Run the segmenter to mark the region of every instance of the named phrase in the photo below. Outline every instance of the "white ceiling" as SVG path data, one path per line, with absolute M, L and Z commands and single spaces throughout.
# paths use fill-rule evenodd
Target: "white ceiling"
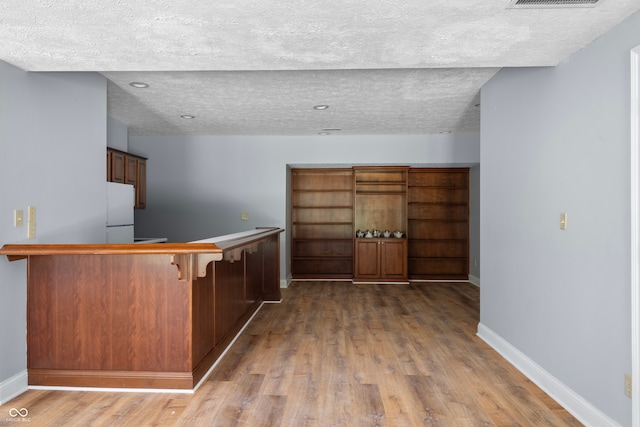
M 181 135 L 198 134 L 221 135 L 315 135 L 329 127 L 331 134 L 429 134 L 443 132 L 474 132 L 479 130 L 479 88 L 502 67 L 555 66 L 639 9 L 639 0 L 602 0 L 594 8 L 507 8 L 508 0 L 343 0 L 221 1 L 193 0 L 107 0 L 92 2 L 84 0 L 1 0 L 0 5 L 0 59 L 28 71 L 99 71 L 109 79 L 108 92 L 109 115 L 129 125 L 131 135 Z M 136 90 L 128 83 L 141 80 L 151 87 Z M 312 107 L 321 103 L 330 107 L 319 112 Z M 179 118 L 183 114 L 195 115 L 193 120 Z

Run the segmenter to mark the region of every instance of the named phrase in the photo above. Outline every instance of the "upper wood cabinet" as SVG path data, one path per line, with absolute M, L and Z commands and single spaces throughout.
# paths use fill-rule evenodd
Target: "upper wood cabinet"
M 135 209 L 144 209 L 146 205 L 146 158 L 136 155 L 111 148 L 108 147 L 106 155 L 107 167 L 107 181 L 129 184 L 133 185 L 135 189 Z
M 136 207 L 139 209 L 144 209 L 146 206 L 146 160 L 139 158 L 136 163 Z
M 138 179 L 138 166 L 139 158 L 131 155 L 125 155 L 125 178 L 124 183 L 133 185 L 137 187 Z
M 126 155 L 125 153 L 109 149 L 107 151 L 107 181 L 111 182 L 124 183 L 125 181 L 125 159 Z

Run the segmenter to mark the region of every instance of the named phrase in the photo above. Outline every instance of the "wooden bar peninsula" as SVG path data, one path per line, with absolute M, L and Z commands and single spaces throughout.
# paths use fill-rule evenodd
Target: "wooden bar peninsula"
M 0 255 L 6 255 L 9 261 L 27 258 L 27 364 L 29 385 L 40 386 L 194 390 L 233 339 L 265 301 L 280 302 L 279 240 L 280 228 L 259 228 L 250 231 L 186 243 L 138 244 L 6 244 L 0 250 Z

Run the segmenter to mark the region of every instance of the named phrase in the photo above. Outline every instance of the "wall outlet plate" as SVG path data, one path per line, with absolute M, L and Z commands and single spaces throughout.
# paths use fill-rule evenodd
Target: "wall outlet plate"
M 24 223 L 23 214 L 23 210 L 19 209 L 15 209 L 14 212 L 14 227 L 22 227 Z
M 562 230 L 566 230 L 567 228 L 567 214 L 566 212 L 562 212 L 560 216 L 560 229 Z
M 632 398 L 632 375 L 627 373 L 626 372 L 624 379 L 624 385 L 625 393 L 628 397 Z

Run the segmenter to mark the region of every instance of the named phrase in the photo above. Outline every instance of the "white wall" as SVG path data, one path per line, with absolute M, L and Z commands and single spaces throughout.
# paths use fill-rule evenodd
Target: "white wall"
M 9 243 L 71 243 L 104 242 L 106 217 L 105 161 L 106 131 L 106 81 L 101 75 L 85 73 L 26 73 L 0 60 L 0 183 L 0 246 Z M 0 404 L 26 388 L 26 264 L 25 260 L 9 263 L 5 257 L 0 257 L 0 362 Z M 37 238 L 26 241 L 26 226 L 13 228 L 13 209 L 23 209 L 26 219 L 26 209 L 30 204 L 37 207 Z
M 556 68 L 504 69 L 482 88 L 481 175 L 481 232 L 482 280 L 480 333 L 485 326 L 523 356 L 522 361 L 536 365 L 566 386 L 567 399 L 573 391 L 586 402 L 585 408 L 623 425 L 631 425 L 631 400 L 624 395 L 623 378 L 631 370 L 630 325 L 630 97 L 629 50 L 640 42 L 640 14 L 636 13 L 622 24 L 576 54 Z M 561 232 L 559 225 L 561 212 L 568 212 L 568 229 Z
M 239 231 L 261 226 L 278 226 L 286 229 L 287 195 L 287 165 L 329 164 L 333 165 L 356 164 L 429 164 L 433 165 L 464 164 L 477 164 L 480 158 L 478 133 L 457 135 L 397 136 L 328 136 L 306 137 L 245 136 L 229 137 L 202 136 L 196 137 L 129 137 L 129 149 L 147 158 L 147 209 L 136 211 L 136 235 L 151 237 L 167 237 L 171 241 L 187 241 Z M 281 278 L 285 278 L 290 269 L 287 263 L 286 247 L 289 240 L 286 235 L 281 238 Z M 242 212 L 249 213 L 249 221 L 241 221 Z

